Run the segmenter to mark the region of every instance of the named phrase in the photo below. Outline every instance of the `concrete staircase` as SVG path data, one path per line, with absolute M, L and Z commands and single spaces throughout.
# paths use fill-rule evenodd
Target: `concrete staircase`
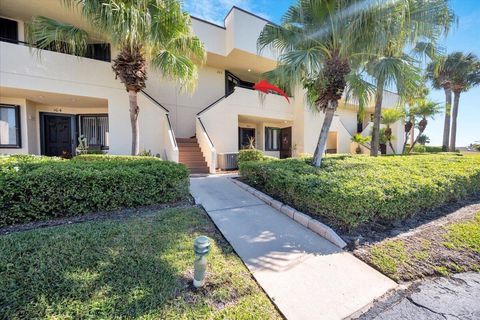
M 179 150 L 179 162 L 185 164 L 190 171 L 191 174 L 209 173 L 209 169 L 206 162 L 197 140 L 196 138 L 178 138 L 176 139 Z

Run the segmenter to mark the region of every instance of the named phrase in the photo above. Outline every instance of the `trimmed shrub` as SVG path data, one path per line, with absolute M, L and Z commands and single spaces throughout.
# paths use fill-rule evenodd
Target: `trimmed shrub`
M 459 200 L 472 195 L 480 195 L 480 157 L 466 157 L 456 154 L 421 155 L 414 156 L 370 157 L 364 156 L 326 157 L 321 168 L 316 168 L 309 165 L 309 159 L 290 159 L 267 162 L 245 162 L 240 165 L 241 178 L 247 183 L 264 191 L 274 197 L 304 212 L 322 219 L 334 226 L 346 230 L 352 230 L 364 224 L 375 223 L 386 223 L 396 220 L 400 220 L 410 216 L 439 206 L 447 202 Z
M 71 216 L 94 212 L 112 210 L 178 201 L 184 199 L 188 196 L 189 178 L 187 169 L 184 165 L 166 161 L 151 157 L 133 157 L 97 155 L 78 156 L 71 160 L 65 160 L 58 158 L 27 156 L 4 157 L 0 158 L 0 226 L 37 220 Z
M 239 164 L 243 162 L 250 161 L 261 161 L 269 159 L 270 157 L 265 156 L 261 150 L 255 149 L 244 149 L 239 151 L 238 160 Z
M 418 145 L 419 144 L 415 145 L 413 150 L 414 152 L 423 153 L 438 153 L 443 152 L 442 147 L 440 146 L 432 146 Z

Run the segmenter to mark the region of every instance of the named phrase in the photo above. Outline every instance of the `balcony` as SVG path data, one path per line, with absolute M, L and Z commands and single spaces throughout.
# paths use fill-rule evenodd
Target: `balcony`
M 10 42 L 0 41 L 0 82 L 2 87 L 19 88 L 40 91 L 53 91 L 59 93 L 84 96 L 89 96 L 103 98 L 107 97 L 106 90 L 111 89 L 120 90 L 124 91 L 122 84 L 116 80 L 112 73 L 110 63 L 93 59 L 85 58 L 47 50 L 36 50 L 20 42 L 18 44 Z
M 87 44 L 87 50 L 86 54 L 82 58 L 92 59 L 107 62 L 111 62 L 111 55 L 110 44 L 98 43 Z M 26 42 L 14 39 L 8 38 L 0 37 L 0 41 L 29 47 L 33 49 L 35 48 L 35 46 Z M 52 46 L 52 47 L 44 50 L 51 51 L 60 53 L 65 54 L 70 54 L 57 49 Z

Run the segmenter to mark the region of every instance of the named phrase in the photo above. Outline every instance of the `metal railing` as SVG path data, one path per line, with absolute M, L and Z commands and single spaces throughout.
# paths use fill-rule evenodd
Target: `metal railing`
M 44 50 L 54 52 L 70 55 L 100 61 L 107 62 L 111 62 L 110 54 L 107 56 L 109 56 L 108 60 L 107 58 L 98 58 L 91 56 L 88 55 L 84 56 L 79 56 L 69 53 L 63 52 L 59 50 L 55 50 L 55 48 L 45 48 L 41 49 L 36 47 L 36 45 L 23 41 L 2 37 L 0 37 L 0 42 L 5 42 L 20 45 L 26 46 L 32 48 L 36 48 L 40 50 Z

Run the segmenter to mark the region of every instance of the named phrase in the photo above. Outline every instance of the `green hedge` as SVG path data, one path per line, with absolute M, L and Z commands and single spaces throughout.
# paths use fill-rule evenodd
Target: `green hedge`
M 414 146 L 414 152 L 425 153 L 438 153 L 443 152 L 442 147 L 440 146 L 430 146 L 420 145 L 418 144 Z
M 240 165 L 241 177 L 249 184 L 260 189 L 302 211 L 321 218 L 336 227 L 351 230 L 363 224 L 379 222 L 383 223 L 402 219 L 420 212 L 437 207 L 447 202 L 461 199 L 471 195 L 480 195 L 480 157 L 464 157 L 460 155 L 450 154 L 420 155 L 412 156 L 378 157 L 357 156 L 327 157 L 320 169 L 312 167 L 307 163 L 311 160 L 292 159 L 262 162 L 245 162 Z
M 0 157 L 0 226 L 38 220 L 77 215 L 86 213 L 172 202 L 187 199 L 189 183 L 187 168 L 183 165 L 165 161 L 151 157 L 126 157 L 86 155 L 69 160 L 55 158 L 28 156 Z

